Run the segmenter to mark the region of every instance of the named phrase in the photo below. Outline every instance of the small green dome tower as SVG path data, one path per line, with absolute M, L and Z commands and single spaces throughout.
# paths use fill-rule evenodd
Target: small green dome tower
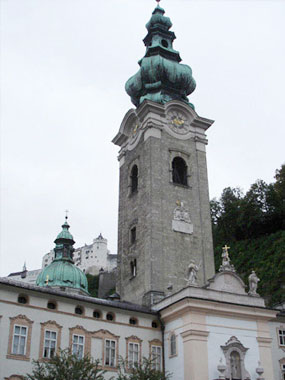
M 145 55 L 139 62 L 140 70 L 127 81 L 125 88 L 133 103 L 137 107 L 146 99 L 163 104 L 172 100 L 179 100 L 184 102 L 193 108 L 195 107 L 188 101 L 187 96 L 191 94 L 195 89 L 196 83 L 193 77 L 191 68 L 187 65 L 181 64 L 181 60 L 179 52 L 173 49 L 173 42 L 176 38 L 175 33 L 169 30 L 172 26 L 171 20 L 164 16 L 165 10 L 158 5 L 153 12 L 150 20 L 146 25 L 148 33 L 144 40 L 146 51 Z
M 67 291 L 79 293 L 85 295 L 89 295 L 88 290 L 88 284 L 86 276 L 79 268 L 74 265 L 73 256 L 74 249 L 73 246 L 75 243 L 72 236 L 69 231 L 70 226 L 67 221 L 67 215 L 65 222 L 62 226 L 62 230 L 58 235 L 55 241 L 56 246 L 54 250 L 55 252 L 55 257 L 51 264 L 44 268 L 37 278 L 36 282 L 36 286 L 56 288 L 65 288 Z

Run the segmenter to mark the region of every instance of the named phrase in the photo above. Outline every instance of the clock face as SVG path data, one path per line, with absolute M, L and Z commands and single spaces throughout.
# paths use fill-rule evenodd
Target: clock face
M 170 111 L 168 115 L 169 124 L 168 122 L 168 124 L 171 129 L 177 133 L 181 134 L 185 134 L 189 132 L 189 125 L 187 117 L 181 112 L 175 111 Z
M 136 139 L 138 137 L 138 133 L 140 130 L 140 125 L 138 120 L 136 118 L 136 121 L 135 119 L 131 125 L 129 139 L 129 140 L 132 144 Z

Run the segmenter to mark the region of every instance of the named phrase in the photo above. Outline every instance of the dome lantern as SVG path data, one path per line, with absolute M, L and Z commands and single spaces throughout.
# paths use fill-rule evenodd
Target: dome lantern
M 85 295 L 89 295 L 88 290 L 88 284 L 86 276 L 74 263 L 73 258 L 73 254 L 74 250 L 73 246 L 75 243 L 72 236 L 69 231 L 70 226 L 67 221 L 67 215 L 65 222 L 62 226 L 62 230 L 58 235 L 55 240 L 56 245 L 54 249 L 55 253 L 55 257 L 51 264 L 44 268 L 37 278 L 36 283 L 37 286 L 64 289 L 69 292 L 77 293 Z

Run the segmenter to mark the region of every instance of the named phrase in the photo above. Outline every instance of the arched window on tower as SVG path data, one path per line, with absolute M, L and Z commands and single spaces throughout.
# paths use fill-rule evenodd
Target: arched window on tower
M 187 166 L 183 158 L 179 157 L 175 157 L 172 162 L 172 180 L 174 184 L 178 184 L 186 186 L 188 185 L 187 180 Z
M 234 380 L 240 380 L 242 379 L 241 372 L 241 361 L 240 354 L 236 351 L 232 351 L 230 355 L 231 376 L 231 379 Z
M 135 258 L 132 262 L 131 260 L 130 266 L 131 272 L 132 277 L 136 277 L 137 271 L 137 263 Z
M 135 165 L 132 167 L 131 174 L 131 194 L 132 194 L 138 191 L 138 169 L 137 165 Z

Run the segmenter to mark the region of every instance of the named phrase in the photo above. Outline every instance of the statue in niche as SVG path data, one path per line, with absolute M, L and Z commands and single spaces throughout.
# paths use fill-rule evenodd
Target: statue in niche
M 250 380 L 251 378 L 248 371 L 245 367 L 245 357 L 248 350 L 235 336 L 232 336 L 226 343 L 224 346 L 220 346 L 225 356 L 226 362 L 226 366 L 225 364 L 226 369 L 220 378 L 228 379 L 233 380 Z
M 239 353 L 237 351 L 233 351 L 230 356 L 231 375 L 231 379 L 236 380 L 240 380 L 241 378 L 241 361 Z
M 252 271 L 248 278 L 249 282 L 249 295 L 257 295 L 257 291 L 258 283 L 260 280 L 257 276 L 255 272 L 256 271 Z
M 188 268 L 187 274 L 188 278 L 187 279 L 187 285 L 192 286 L 197 286 L 197 278 L 198 270 L 199 272 L 201 266 L 201 262 L 200 261 L 199 265 L 196 265 L 194 260 L 191 260 L 189 265 Z

